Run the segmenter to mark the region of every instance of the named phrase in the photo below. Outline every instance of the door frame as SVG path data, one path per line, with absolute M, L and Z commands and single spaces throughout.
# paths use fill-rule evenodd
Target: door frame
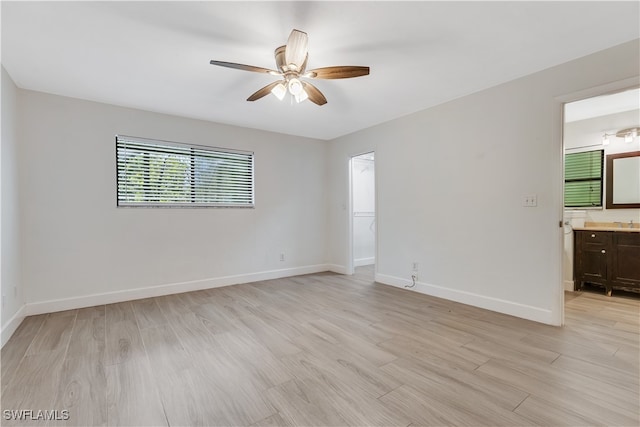
M 565 105 L 569 103 L 595 97 L 621 92 L 640 87 L 640 75 L 625 79 L 563 95 L 554 98 L 560 110 L 560 142 L 559 147 L 561 170 L 561 176 L 559 181 L 560 193 L 559 213 L 561 218 L 560 225 L 560 231 L 558 240 L 559 244 L 560 268 L 560 275 L 558 283 L 558 292 L 554 301 L 556 308 L 560 314 L 560 326 L 565 324 L 564 278 L 563 276 L 565 265 L 564 256 L 564 154 L 565 150 L 564 135 L 564 119 Z

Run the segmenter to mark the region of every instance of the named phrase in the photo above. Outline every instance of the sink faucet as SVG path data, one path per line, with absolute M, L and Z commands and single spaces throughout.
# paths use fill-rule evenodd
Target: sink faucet
M 629 228 L 634 228 L 633 223 L 633 219 L 631 219 L 629 223 Z

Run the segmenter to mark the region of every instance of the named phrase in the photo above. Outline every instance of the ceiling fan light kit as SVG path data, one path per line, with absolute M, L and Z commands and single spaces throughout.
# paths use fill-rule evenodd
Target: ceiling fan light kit
M 278 83 L 272 90 L 271 88 L 271 93 L 275 95 L 279 100 L 283 100 L 283 99 L 287 92 L 287 90 L 284 84 L 282 83 Z
M 299 103 L 308 99 L 319 106 L 327 103 L 325 96 L 313 84 L 300 79 L 340 79 L 364 76 L 369 75 L 369 67 L 363 66 L 336 66 L 319 68 L 307 71 L 306 69 L 308 58 L 308 35 L 304 32 L 294 29 L 289 36 L 286 45 L 275 48 L 275 59 L 277 70 L 229 62 L 211 60 L 209 64 L 253 72 L 266 73 L 284 78 L 283 80 L 274 82 L 260 89 L 250 96 L 246 101 L 254 101 L 271 93 L 282 101 L 287 93 Z

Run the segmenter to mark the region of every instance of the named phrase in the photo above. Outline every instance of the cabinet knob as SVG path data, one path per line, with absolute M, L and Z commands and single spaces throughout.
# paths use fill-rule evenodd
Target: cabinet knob
M 601 253 L 605 254 L 606 252 L 607 251 L 603 249 L 602 251 L 601 249 Z
M 597 236 L 594 234 L 592 234 L 591 237 L 594 238 Z

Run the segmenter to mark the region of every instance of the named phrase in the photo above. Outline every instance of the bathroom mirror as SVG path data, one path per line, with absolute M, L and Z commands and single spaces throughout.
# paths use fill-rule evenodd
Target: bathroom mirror
M 606 209 L 640 208 L 640 151 L 615 154 L 606 156 Z

